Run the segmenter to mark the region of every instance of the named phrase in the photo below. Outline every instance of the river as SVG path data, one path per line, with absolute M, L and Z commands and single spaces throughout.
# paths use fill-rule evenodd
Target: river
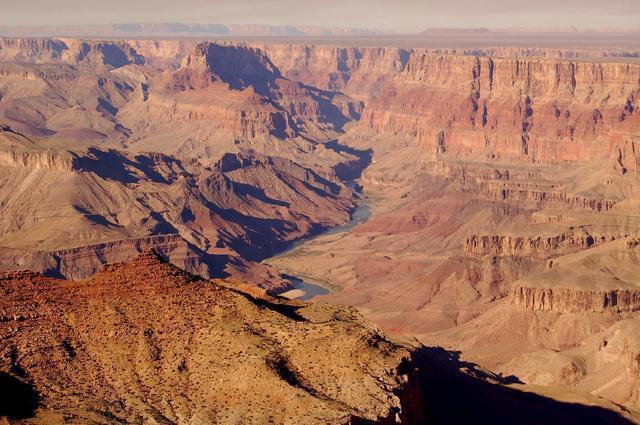
M 330 228 L 309 237 L 301 239 L 291 244 L 282 251 L 273 256 L 269 260 L 284 256 L 312 240 L 327 235 L 349 232 L 356 226 L 367 221 L 371 215 L 371 209 L 367 199 L 362 193 L 362 188 L 357 182 L 363 172 L 372 162 L 373 150 L 369 149 L 361 150 L 342 144 L 336 139 L 325 143 L 325 147 L 334 151 L 339 154 L 345 154 L 357 158 L 356 162 L 346 166 L 339 164 L 334 168 L 337 177 L 343 180 L 359 197 L 356 208 L 352 211 L 350 220 L 344 224 Z M 290 275 L 282 275 L 292 282 L 293 289 L 287 290 L 280 294 L 285 297 L 307 301 L 319 295 L 326 295 L 331 292 L 321 285 Z
M 327 229 L 310 237 L 301 239 L 289 245 L 285 250 L 270 258 L 273 259 L 284 256 L 299 248 L 306 243 L 320 237 L 328 235 L 349 232 L 356 226 L 365 222 L 371 217 L 371 209 L 366 198 L 362 195 L 351 215 L 351 219 L 347 223 Z M 293 289 L 285 291 L 279 295 L 290 298 L 307 301 L 319 295 L 326 295 L 330 293 L 328 289 L 318 284 L 307 281 L 295 276 L 283 274 L 285 278 L 292 282 Z M 351 181 L 346 184 L 357 193 L 360 193 L 360 189 L 356 182 Z

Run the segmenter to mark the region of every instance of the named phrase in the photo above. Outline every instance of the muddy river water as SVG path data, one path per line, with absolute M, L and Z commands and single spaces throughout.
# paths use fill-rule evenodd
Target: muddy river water
M 269 259 L 272 259 L 284 256 L 294 251 L 306 243 L 317 238 L 328 235 L 349 232 L 356 226 L 365 222 L 371 217 L 371 209 L 366 198 L 362 196 L 352 214 L 348 223 L 330 228 L 307 238 L 301 239 L 289 245 L 287 248 Z M 304 280 L 298 277 L 285 274 L 283 276 L 291 282 L 294 289 L 283 292 L 280 295 L 305 301 L 307 301 L 319 295 L 326 295 L 330 293 L 328 289 L 318 284 Z M 349 182 L 348 184 L 354 191 L 358 188 L 356 182 Z

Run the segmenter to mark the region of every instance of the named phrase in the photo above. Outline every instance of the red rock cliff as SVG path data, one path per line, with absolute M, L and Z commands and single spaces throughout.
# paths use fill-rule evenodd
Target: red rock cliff
M 496 159 L 516 159 L 529 162 L 555 163 L 562 161 L 607 160 L 620 171 L 637 170 L 640 160 L 638 153 L 640 118 L 637 103 L 640 93 L 640 65 L 623 63 L 603 63 L 532 57 L 495 58 L 442 54 L 420 49 L 372 48 L 342 48 L 323 46 L 264 46 L 265 51 L 284 75 L 320 87 L 339 90 L 365 101 L 366 106 L 360 122 L 361 127 L 379 134 L 405 136 L 423 145 L 427 151 Z

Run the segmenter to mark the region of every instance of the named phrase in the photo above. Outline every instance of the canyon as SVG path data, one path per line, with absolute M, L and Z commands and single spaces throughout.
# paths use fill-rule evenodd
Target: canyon
M 30 272 L 7 272 L 0 274 L 0 334 L 3 340 L 2 355 L 8 364 L 0 373 L 0 383 L 9 391 L 0 402 L 0 414 L 14 423 L 124 423 L 137 422 L 178 423 L 301 423 L 371 424 L 468 422 L 478 415 L 497 418 L 500 423 L 530 423 L 522 407 L 540 411 L 540 418 L 557 423 L 596 419 L 606 424 L 627 423 L 629 415 L 609 411 L 616 406 L 601 401 L 580 408 L 544 397 L 530 397 L 526 393 L 488 382 L 501 382 L 499 377 L 477 368 L 463 373 L 445 351 L 417 348 L 391 341 L 353 308 L 327 304 L 310 304 L 271 297 L 251 286 L 204 280 L 166 263 L 154 250 L 147 250 L 124 264 L 110 264 L 86 281 L 65 281 Z M 460 400 L 468 403 L 468 411 L 455 412 L 454 405 Z M 426 383 L 439 383 L 435 393 Z M 20 380 L 29 377 L 28 385 Z
M 518 409 L 554 405 L 559 413 L 547 422 L 634 423 L 640 416 L 640 66 L 631 47 L 367 47 L 232 40 L 156 39 L 0 38 L 0 253 L 3 347 L 3 373 L 29 382 L 46 402 L 34 413 L 40 422 L 68 415 L 74 421 L 234 422 L 261 423 L 273 414 L 267 394 L 253 394 L 254 412 L 205 403 L 214 399 L 211 387 L 197 389 L 198 398 L 182 392 L 189 379 L 228 379 L 253 373 L 282 400 L 294 400 L 277 417 L 278 423 L 293 423 L 305 408 L 321 423 L 440 423 L 447 416 L 430 403 L 442 398 L 418 382 L 440 382 L 446 395 L 460 390 L 447 387 L 435 364 L 470 388 L 492 388 L 481 414 L 490 415 L 502 399 L 511 403 L 493 423 L 525 422 Z M 233 346 L 229 332 L 243 332 L 248 346 L 232 348 L 253 359 L 251 371 L 238 369 L 229 352 L 207 357 L 213 336 L 192 341 L 173 327 L 169 315 L 185 329 L 206 328 Z M 134 385 L 115 374 L 125 346 L 136 346 L 142 381 Z M 276 294 L 295 292 L 294 278 L 322 286 L 330 293 L 313 296 L 311 304 L 284 300 Z M 116 411 L 97 404 L 108 395 L 107 385 L 92 387 L 79 376 L 114 382 Z M 197 352 L 193 367 L 181 366 L 177 352 Z M 91 330 L 123 329 L 121 333 L 90 339 Z M 61 347 L 47 370 L 44 354 L 49 346 Z M 371 214 L 343 228 L 365 203 Z M 158 329 L 144 330 L 145 314 L 157 315 Z M 170 385 L 181 388 L 169 402 L 160 396 Z M 162 313 L 158 306 L 163 298 L 171 299 L 171 312 Z M 575 412 L 562 403 L 576 403 L 588 410 Z M 473 405 L 477 393 L 470 390 L 465 401 Z M 341 362 L 331 366 L 325 360 L 335 354 Z M 413 372 L 400 373 L 404 361 Z M 162 370 L 162 383 L 152 370 Z

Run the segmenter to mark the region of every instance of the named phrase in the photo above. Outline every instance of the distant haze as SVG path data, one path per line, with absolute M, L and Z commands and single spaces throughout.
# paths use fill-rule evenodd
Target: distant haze
M 0 25 L 71 25 L 139 22 L 196 22 L 238 24 L 298 25 L 369 28 L 407 33 L 416 32 L 432 27 L 488 28 L 533 27 L 621 28 L 639 29 L 640 25 L 640 0 L 392 0 L 173 0 L 3 0 Z

